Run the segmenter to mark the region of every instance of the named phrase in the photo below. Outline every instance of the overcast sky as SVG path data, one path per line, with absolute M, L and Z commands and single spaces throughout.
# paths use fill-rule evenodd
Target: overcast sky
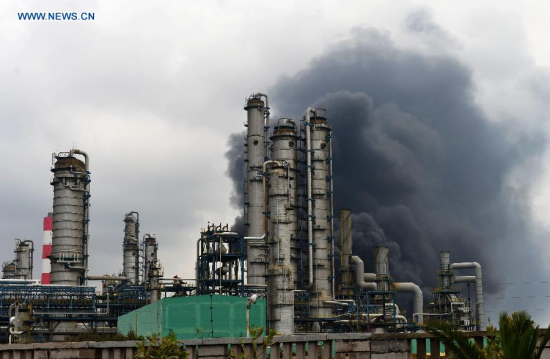
M 51 153 L 77 147 L 90 154 L 91 170 L 90 274 L 118 273 L 122 266 L 123 217 L 126 212 L 139 211 L 142 233 L 156 234 L 159 242 L 159 255 L 167 276 L 194 277 L 195 242 L 206 222 L 231 223 L 241 211 L 230 204 L 232 184 L 226 173 L 229 134 L 244 131 L 244 99 L 254 92 L 275 93 L 269 100 L 274 116 L 294 116 L 280 111 L 277 106 L 288 109 L 275 94 L 281 83 L 309 68 L 316 61 L 364 31 L 374 30 L 390 40 L 395 48 L 430 58 L 438 55 L 452 58 L 470 74 L 475 104 L 487 120 L 515 130 L 507 133 L 538 133 L 543 140 L 550 134 L 549 120 L 550 80 L 549 7 L 544 1 L 440 1 L 290 1 L 96 1 L 10 0 L 0 2 L 0 142 L 2 175 L 0 179 L 0 223 L 3 244 L 2 261 L 13 259 L 13 238 L 32 239 L 36 245 L 36 265 L 40 266 L 43 217 L 52 209 Z M 543 261 L 550 248 L 547 234 L 550 227 L 550 171 L 548 150 L 545 139 L 542 148 L 507 173 L 506 184 L 528 198 L 523 212 L 533 229 L 530 239 L 517 238 L 523 251 L 517 254 L 526 261 L 524 269 L 510 268 L 497 283 L 485 277 L 487 285 L 508 283 L 503 291 L 488 295 L 487 314 L 496 318 L 500 309 L 526 309 L 545 326 L 550 320 L 550 308 L 546 304 L 550 291 L 549 267 L 545 262 L 529 272 L 529 260 Z M 96 16 L 94 21 L 18 21 L 20 12 L 91 12 Z M 313 104 L 301 103 L 303 109 Z

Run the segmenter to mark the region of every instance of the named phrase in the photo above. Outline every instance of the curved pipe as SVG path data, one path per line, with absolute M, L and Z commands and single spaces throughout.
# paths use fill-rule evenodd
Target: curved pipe
M 481 265 L 476 262 L 463 262 L 461 263 L 452 263 L 450 266 L 451 269 L 475 269 L 475 292 L 476 298 L 477 320 L 477 330 L 481 331 L 485 330 L 484 315 L 483 291 L 482 284 L 482 272 Z M 463 276 L 463 278 L 469 278 L 470 281 L 472 276 Z M 459 276 L 455 277 L 455 283 L 457 278 L 462 278 Z M 461 280 L 467 280 L 465 279 L 458 279 Z
M 265 126 L 266 128 L 269 124 L 270 118 L 268 99 L 268 95 L 259 92 L 255 94 L 252 96 L 262 98 L 260 97 L 265 97 L 265 107 L 267 111 L 266 113 L 265 122 Z
M 413 300 L 414 313 L 418 313 L 418 325 L 422 325 L 423 321 L 423 315 L 422 317 L 423 307 L 423 294 L 419 286 L 413 283 L 409 282 L 390 282 L 390 289 L 399 292 L 407 292 L 412 293 L 414 297 Z
M 90 169 L 89 162 L 89 157 L 87 153 L 81 150 L 77 149 L 71 149 L 69 153 L 70 158 L 71 157 L 74 157 L 74 154 L 78 154 L 82 155 L 85 159 L 85 164 L 86 172 L 89 173 L 89 167 Z
M 376 282 L 365 282 L 366 277 L 370 278 L 375 277 L 375 273 L 364 273 L 364 262 L 357 256 L 351 256 L 351 263 L 355 264 L 355 273 L 356 283 L 359 288 L 366 289 L 370 291 L 376 290 Z

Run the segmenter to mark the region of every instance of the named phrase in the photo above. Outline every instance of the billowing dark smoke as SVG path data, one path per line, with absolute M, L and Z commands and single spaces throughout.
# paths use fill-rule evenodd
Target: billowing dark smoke
M 451 261 L 478 261 L 484 266 L 484 277 L 493 282 L 502 281 L 507 261 L 515 262 L 514 256 L 519 248 L 518 239 L 526 240 L 530 237 L 525 202 L 520 193 L 508 184 L 509 174 L 542 148 L 542 141 L 528 137 L 515 140 L 504 126 L 487 120 L 476 104 L 470 71 L 456 59 L 445 55 L 429 56 L 395 46 L 389 36 L 372 30 L 356 30 L 351 39 L 339 44 L 320 57 L 312 61 L 309 67 L 291 78 L 281 78 L 270 92 L 272 108 L 280 115 L 299 119 L 307 106 L 325 108 L 334 132 L 334 172 L 335 214 L 342 208 L 351 208 L 353 212 L 353 226 L 354 252 L 365 260 L 368 270 L 372 268 L 373 250 L 378 245 L 390 246 L 390 271 L 396 281 L 412 281 L 427 289 L 434 288 L 441 250 L 451 250 Z M 236 177 L 231 170 L 233 180 L 240 181 L 242 177 Z M 230 169 L 236 165 L 233 160 Z
M 244 139 L 246 135 L 244 132 L 239 134 L 231 134 L 228 141 L 229 150 L 226 152 L 225 156 L 229 161 L 229 165 L 226 173 L 227 173 L 233 182 L 233 189 L 230 200 L 231 205 L 235 208 L 242 209 L 244 205 L 244 185 L 246 169 L 245 168 L 245 160 L 246 158 L 244 150 Z M 244 219 L 242 215 L 235 218 L 235 222 L 231 229 L 240 233 L 245 233 Z

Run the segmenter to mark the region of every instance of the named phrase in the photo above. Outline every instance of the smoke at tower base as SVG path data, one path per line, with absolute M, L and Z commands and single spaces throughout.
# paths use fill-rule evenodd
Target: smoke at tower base
M 305 108 L 311 106 L 327 109 L 327 117 L 333 129 L 334 143 L 333 153 L 335 214 L 343 207 L 353 210 L 353 252 L 365 260 L 367 270 L 372 271 L 373 252 L 376 245 L 390 246 L 390 272 L 396 281 L 412 281 L 421 286 L 426 294 L 435 286 L 440 250 L 450 250 L 452 262 L 477 261 L 484 266 L 484 278 L 493 283 L 503 281 L 507 270 L 515 269 L 531 236 L 528 207 L 522 188 L 509 186 L 509 174 L 543 149 L 543 140 L 535 135 L 513 133 L 502 124 L 488 121 L 476 104 L 470 71 L 456 59 L 446 55 L 430 56 L 397 47 L 388 36 L 372 30 L 362 30 L 312 61 L 309 67 L 293 77 L 280 79 L 269 92 L 273 118 L 288 117 L 299 120 Z M 243 134 L 230 137 L 229 166 L 228 173 L 234 181 L 233 204 L 241 209 L 243 174 Z M 538 270 L 543 265 L 534 261 L 529 264 L 529 273 Z

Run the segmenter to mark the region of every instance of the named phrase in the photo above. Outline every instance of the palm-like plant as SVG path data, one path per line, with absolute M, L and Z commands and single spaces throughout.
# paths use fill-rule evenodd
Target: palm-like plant
M 427 327 L 428 331 L 435 335 L 445 346 L 450 355 L 450 358 L 469 359 L 540 359 L 544 348 L 546 344 L 550 339 L 550 326 L 537 346 L 540 331 L 539 326 L 535 326 L 529 314 L 524 311 L 518 311 L 509 316 L 506 312 L 502 312 L 499 317 L 499 331 L 492 327 L 488 329 L 489 336 L 488 341 L 488 346 L 484 349 L 479 348 L 477 345 L 464 336 L 464 334 L 449 324 L 443 323 L 430 323 Z

